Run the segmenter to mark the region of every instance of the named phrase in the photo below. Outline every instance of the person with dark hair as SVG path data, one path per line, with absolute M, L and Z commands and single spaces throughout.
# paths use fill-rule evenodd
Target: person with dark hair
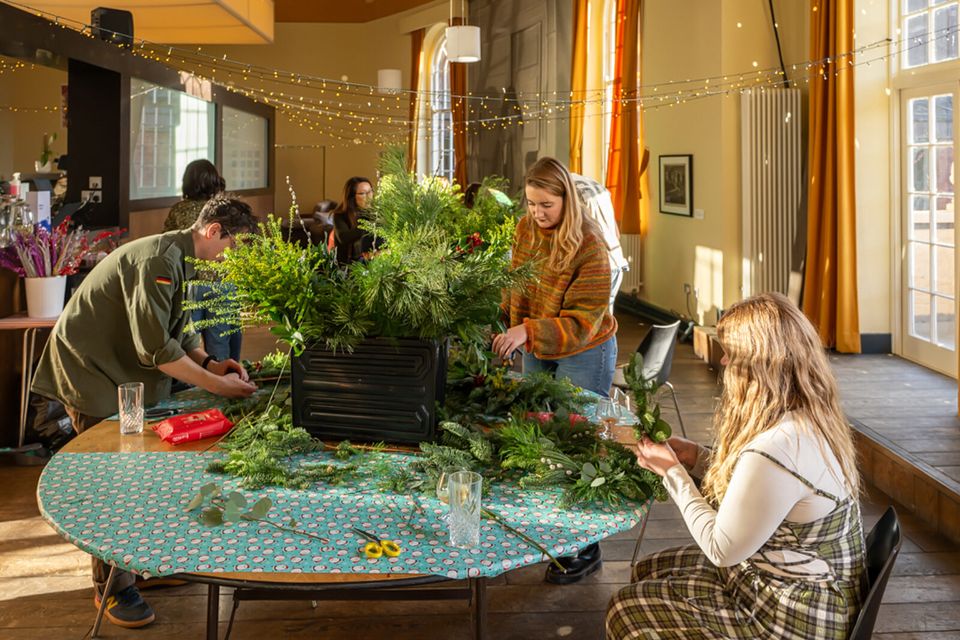
M 473 208 L 477 197 L 482 187 L 482 183 L 474 182 L 469 184 L 464 191 L 463 200 L 465 206 L 471 209 Z
M 117 386 L 131 381 L 144 383 L 144 405 L 151 405 L 169 396 L 173 378 L 201 387 L 211 393 L 228 398 L 246 398 L 256 390 L 244 368 L 235 360 L 218 361 L 201 348 L 198 334 L 184 332 L 190 316 L 184 311 L 184 283 L 194 278 L 196 269 L 190 259 L 221 260 L 223 250 L 233 246 L 235 235 L 253 230 L 258 222 L 246 202 L 222 197 L 208 201 L 192 228 L 144 237 L 130 242 L 113 251 L 90 272 L 67 303 L 41 355 L 32 386 L 32 392 L 63 403 L 77 433 L 91 427 L 117 411 Z M 138 593 L 132 573 L 120 572 L 104 615 L 116 625 L 129 628 L 145 626 L 154 620 L 154 612 Z M 94 558 L 93 576 L 98 604 L 109 574 L 109 566 Z
M 174 205 L 170 210 L 164 224 L 164 231 L 190 228 L 196 220 L 204 204 L 211 198 L 225 190 L 225 181 L 211 161 L 204 159 L 191 161 L 187 166 L 182 177 L 182 200 Z
M 333 212 L 334 234 L 338 264 L 345 265 L 358 259 L 373 247 L 373 241 L 369 234 L 358 226 L 359 219 L 365 216 L 367 210 L 372 203 L 373 193 L 372 183 L 368 178 L 356 176 L 347 180 L 344 187 L 342 201 Z
M 182 182 L 183 199 L 172 207 L 164 224 L 164 231 L 192 228 L 198 220 L 201 211 L 209 200 L 223 193 L 225 186 L 225 181 L 213 164 L 206 159 L 191 161 L 184 171 Z M 206 352 L 221 361 L 229 359 L 239 360 L 242 343 L 242 333 L 223 323 L 204 327 L 200 332 Z M 191 296 L 195 300 L 200 300 L 212 293 L 211 288 L 204 284 L 193 285 Z M 193 322 L 198 322 L 210 319 L 209 315 L 205 309 L 196 309 L 192 315 Z

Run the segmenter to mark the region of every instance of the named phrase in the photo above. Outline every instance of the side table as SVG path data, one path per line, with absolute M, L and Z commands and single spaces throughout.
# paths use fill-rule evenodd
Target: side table
M 58 317 L 46 318 L 30 318 L 24 313 L 0 318 L 0 330 L 23 330 L 22 365 L 18 447 L 24 444 L 29 403 L 29 396 L 33 373 L 33 364 L 35 356 L 36 336 L 38 330 L 53 328 L 57 321 Z

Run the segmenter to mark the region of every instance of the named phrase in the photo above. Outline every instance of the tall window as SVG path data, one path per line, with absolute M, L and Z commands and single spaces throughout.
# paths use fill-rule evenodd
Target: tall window
M 613 0 L 608 0 L 602 4 L 604 8 L 603 19 L 603 88 L 604 92 L 603 109 L 602 152 L 602 175 L 606 177 L 610 142 L 610 134 L 613 108 L 615 75 L 617 35 L 617 2 Z
M 955 0 L 899 0 L 902 4 L 901 23 L 901 37 L 905 38 L 902 48 L 901 61 L 902 68 L 912 68 L 932 63 L 958 59 L 958 44 L 957 35 L 959 2 Z
M 955 216 L 955 190 L 958 123 L 953 110 L 960 97 L 960 81 L 945 81 L 941 69 L 960 70 L 960 52 L 958 48 L 958 19 L 960 0 L 898 0 L 899 15 L 893 25 L 895 38 L 901 38 L 899 68 L 909 72 L 894 74 L 893 80 L 899 91 L 900 134 L 898 155 L 900 159 L 900 257 L 898 341 L 901 355 L 949 375 L 957 375 L 957 276 Z
M 902 98 L 903 123 L 901 149 L 904 174 L 901 181 L 903 197 L 901 206 L 904 222 L 904 262 L 903 303 L 904 354 L 938 370 L 951 372 L 955 365 L 956 319 L 954 159 L 955 155 L 954 114 L 955 89 L 944 85 L 939 91 L 919 90 L 904 90 Z
M 130 200 L 177 196 L 180 192 L 181 177 L 188 163 L 197 159 L 215 159 L 215 108 L 213 104 L 178 91 L 162 87 L 134 78 L 131 82 Z
M 452 182 L 454 174 L 453 118 L 451 109 L 450 76 L 445 39 L 438 44 L 434 53 L 431 66 L 430 107 L 430 149 L 428 171 L 434 175 L 443 176 Z

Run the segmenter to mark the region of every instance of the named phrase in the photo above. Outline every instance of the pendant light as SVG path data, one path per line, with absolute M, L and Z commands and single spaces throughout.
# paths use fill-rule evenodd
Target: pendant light
M 480 27 L 464 24 L 462 25 L 448 26 L 445 31 L 447 57 L 450 62 L 465 63 L 477 62 L 481 59 L 480 38 Z M 454 0 L 451 0 L 450 22 L 453 23 Z M 461 14 L 465 14 L 463 7 L 463 0 L 461 0 Z
M 384 93 L 398 93 L 402 88 L 402 74 L 400 69 L 395 69 L 389 68 L 387 69 L 379 69 L 377 73 L 377 87 L 379 92 Z

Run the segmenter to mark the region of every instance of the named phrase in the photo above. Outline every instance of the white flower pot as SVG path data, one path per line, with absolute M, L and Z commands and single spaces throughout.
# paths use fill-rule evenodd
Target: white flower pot
M 64 305 L 67 275 L 49 277 L 25 278 L 28 318 L 53 318 L 59 316 L 63 309 Z

